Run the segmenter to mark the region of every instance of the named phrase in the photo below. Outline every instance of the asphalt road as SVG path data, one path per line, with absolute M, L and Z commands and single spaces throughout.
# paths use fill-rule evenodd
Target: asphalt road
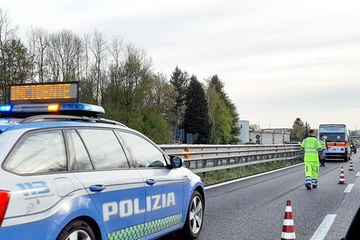
M 281 238 L 285 209 L 287 200 L 291 201 L 296 240 L 338 240 L 344 237 L 353 217 L 360 205 L 359 199 L 360 189 L 360 178 L 356 177 L 360 169 L 360 154 L 353 154 L 352 158 L 353 166 L 353 171 L 349 171 L 350 161 L 346 162 L 334 160 L 326 162 L 326 166 L 320 168 L 318 189 L 307 190 L 304 186 L 304 175 L 303 164 L 265 174 L 239 180 L 239 181 L 206 188 L 206 204 L 204 224 L 199 240 L 273 240 Z M 344 169 L 345 184 L 339 184 L 341 167 Z M 160 239 L 162 240 L 179 240 L 173 233 Z

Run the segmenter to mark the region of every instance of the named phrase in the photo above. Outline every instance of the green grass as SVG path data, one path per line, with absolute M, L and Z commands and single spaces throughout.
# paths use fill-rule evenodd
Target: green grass
M 293 165 L 304 162 L 302 158 L 290 160 L 285 160 L 270 162 L 262 163 L 250 165 L 224 170 L 214 171 L 203 173 L 198 174 L 202 179 L 205 186 L 207 186 L 227 181 L 241 178 L 273 170 Z

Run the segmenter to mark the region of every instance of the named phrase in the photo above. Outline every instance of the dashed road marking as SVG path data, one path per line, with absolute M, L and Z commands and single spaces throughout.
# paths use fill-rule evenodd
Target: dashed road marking
M 311 238 L 310 240 L 323 240 L 328 232 L 334 221 L 336 217 L 336 214 L 328 214 L 324 219 L 314 234 Z
M 349 184 L 344 191 L 344 193 L 350 193 L 354 185 L 355 184 Z

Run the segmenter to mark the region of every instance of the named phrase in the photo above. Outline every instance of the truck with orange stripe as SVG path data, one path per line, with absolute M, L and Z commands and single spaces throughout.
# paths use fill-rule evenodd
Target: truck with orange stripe
M 326 159 L 344 159 L 342 160 L 347 161 L 350 159 L 351 155 L 350 141 L 349 136 L 349 132 L 345 124 L 320 124 L 319 127 L 318 136 L 323 135 L 325 139 L 327 148 L 326 155 Z

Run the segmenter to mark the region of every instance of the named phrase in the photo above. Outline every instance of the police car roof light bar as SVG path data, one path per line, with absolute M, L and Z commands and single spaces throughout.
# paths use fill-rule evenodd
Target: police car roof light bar
M 79 116 L 87 116 L 98 117 L 98 115 L 104 114 L 105 110 L 100 106 L 83 103 L 49 103 L 45 104 L 45 103 L 39 104 L 20 104 L 16 105 L 12 104 L 6 104 L 0 105 L 0 117 L 27 117 L 42 114 L 67 114 Z

